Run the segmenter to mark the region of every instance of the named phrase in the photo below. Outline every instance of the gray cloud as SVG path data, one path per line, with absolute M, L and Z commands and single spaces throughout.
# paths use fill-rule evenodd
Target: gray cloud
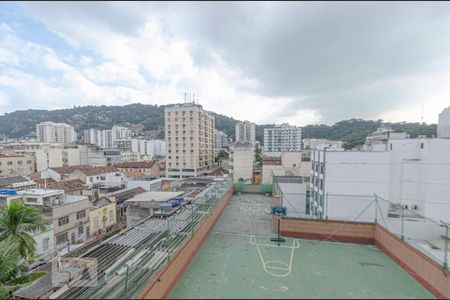
M 112 30 L 132 35 L 144 24 L 148 14 L 157 15 L 167 36 L 184 38 L 192 43 L 191 53 L 196 63 L 207 67 L 212 64 L 212 53 L 218 53 L 229 65 L 242 71 L 247 76 L 257 79 L 259 84 L 252 92 L 261 95 L 305 100 L 294 100 L 290 108 L 294 111 L 307 108 L 317 109 L 326 122 L 352 117 L 375 117 L 384 111 L 405 103 L 410 95 L 407 85 L 390 85 L 389 81 L 412 75 L 426 75 L 449 67 L 438 62 L 450 54 L 450 4 L 445 2 L 429 3 L 422 2 L 406 3 L 388 3 L 384 2 L 362 3 L 353 2 L 335 3 L 310 2 L 218 3 L 201 2 L 197 3 L 103 3 L 25 4 L 32 12 L 105 24 Z M 372 88 L 363 88 L 381 80 L 388 82 Z

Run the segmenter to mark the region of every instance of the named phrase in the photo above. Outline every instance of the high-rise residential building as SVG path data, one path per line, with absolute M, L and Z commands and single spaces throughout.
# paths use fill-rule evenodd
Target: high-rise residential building
M 276 125 L 271 128 L 264 128 L 264 152 L 278 152 L 297 151 L 301 151 L 301 127 L 294 126 L 284 123 L 280 125 Z
M 200 175 L 212 165 L 213 161 L 214 135 L 215 120 L 213 114 L 203 109 L 201 105 L 193 103 L 185 103 L 181 104 L 174 104 L 166 106 L 165 111 L 165 128 L 166 150 L 166 175 L 169 177 L 196 177 Z
M 131 140 L 132 144 L 132 152 L 136 152 L 143 156 L 147 155 L 148 156 L 152 158 L 155 156 L 164 156 L 165 154 L 165 141 L 163 140 L 153 140 L 137 139 L 133 139 Z
M 449 107 L 445 109 L 439 114 L 439 120 L 437 130 L 437 137 L 440 138 L 450 138 L 450 107 Z
M 118 126 L 113 126 L 113 128 L 108 130 L 102 130 L 94 129 L 84 130 L 84 142 L 91 144 L 96 145 L 104 149 L 110 149 L 115 147 L 115 142 L 119 140 L 131 140 L 131 130 L 124 127 Z
M 114 125 L 111 130 L 112 131 L 112 135 L 113 141 L 118 140 L 131 139 L 132 133 L 132 131 L 125 127 L 119 126 Z
M 76 133 L 73 127 L 67 124 L 62 123 L 46 122 L 42 122 L 36 125 L 36 133 L 38 142 L 63 143 L 61 144 L 70 143 L 76 141 Z
M 245 122 L 240 122 L 236 123 L 235 128 L 235 134 L 236 136 L 235 141 L 238 142 L 250 142 L 254 147 L 255 141 L 255 123 L 252 123 L 248 121 L 243 121 Z
M 215 130 L 214 133 L 214 144 L 216 151 L 219 151 L 220 149 L 229 145 L 228 137 L 226 133 L 222 132 L 224 131 Z

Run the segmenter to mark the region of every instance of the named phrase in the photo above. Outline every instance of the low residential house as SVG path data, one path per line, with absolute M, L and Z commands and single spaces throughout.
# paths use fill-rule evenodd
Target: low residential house
M 299 176 L 303 178 L 303 181 L 309 181 L 309 172 L 311 163 L 310 160 L 309 151 L 293 151 L 291 152 L 271 153 L 271 155 L 264 155 L 262 162 L 262 183 L 267 184 L 271 183 L 273 176 Z
M 26 189 L 35 188 L 37 187 L 37 183 L 34 181 L 23 176 L 10 176 L 8 177 L 0 177 L 0 189 L 9 189 L 22 190 Z
M 35 171 L 35 159 L 33 156 L 23 155 L 11 153 L 12 154 L 0 154 L 0 176 L 15 176 L 20 175 L 25 176 Z
M 152 216 L 155 212 L 160 210 L 162 205 L 169 203 L 169 201 L 175 198 L 182 196 L 185 192 L 172 192 L 158 191 L 156 192 L 153 191 L 149 192 L 145 192 L 125 201 L 126 206 L 127 204 L 126 217 L 127 227 L 130 227 L 134 225 L 145 218 Z
M 116 203 L 112 201 L 105 197 L 99 199 L 92 202 L 92 206 L 89 210 L 90 227 L 90 231 L 92 234 L 99 235 L 103 232 L 107 231 L 115 225 L 117 224 L 116 213 Z
M 160 169 L 161 169 L 159 164 L 148 161 L 136 161 L 134 162 L 126 162 L 116 165 L 116 166 L 119 170 L 123 172 L 132 171 L 138 171 L 151 178 L 159 178 L 160 176 Z
M 83 165 L 78 166 L 48 169 L 45 171 L 41 172 L 41 178 L 51 178 L 58 182 L 60 181 L 72 179 L 79 179 L 85 183 L 90 186 L 106 183 L 124 182 L 124 177 L 122 173 L 116 168 L 111 166 L 103 166 L 101 167 L 97 166 Z
M 86 185 L 82 180 L 78 179 L 74 179 L 57 182 L 49 178 L 48 180 L 42 179 L 39 180 L 38 188 L 55 189 L 60 189 L 64 190 L 65 194 L 68 195 L 82 195 L 83 190 L 85 189 Z M 42 182 L 44 180 L 47 182 Z
M 53 252 L 52 245 L 55 245 L 55 251 L 67 247 L 70 251 L 70 245 L 83 242 L 90 234 L 88 209 L 92 206 L 87 196 L 65 195 L 64 190 L 48 189 L 30 189 L 28 190 L 20 191 L 8 198 L 8 202 L 21 200 L 26 204 L 38 208 L 44 215 L 44 221 L 51 226 L 52 232 L 52 237 L 50 241 L 42 240 L 42 246 L 45 250 L 48 245 L 48 251 Z M 44 239 L 49 234 L 47 233 L 43 235 Z

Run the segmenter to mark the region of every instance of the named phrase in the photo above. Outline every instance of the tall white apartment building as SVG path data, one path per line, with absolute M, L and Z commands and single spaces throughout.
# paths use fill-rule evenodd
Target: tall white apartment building
M 301 151 L 301 127 L 291 126 L 286 123 L 281 124 L 283 125 L 276 125 L 271 128 L 264 128 L 264 152 L 278 152 L 297 151 Z
M 236 123 L 235 128 L 235 134 L 236 136 L 235 141 L 238 142 L 250 142 L 254 147 L 255 141 L 255 123 L 252 123 L 248 121 L 243 121 L 245 122 L 240 122 Z
M 60 143 L 64 144 L 67 143 L 71 143 L 76 141 L 76 133 L 73 127 L 67 124 L 62 123 L 46 122 L 42 122 L 36 125 L 36 133 L 38 142 Z
M 212 165 L 213 161 L 214 135 L 215 120 L 212 113 L 204 110 L 201 105 L 193 103 L 185 103 L 183 104 L 174 104 L 166 106 L 165 111 L 165 128 L 166 150 L 166 176 L 173 177 L 179 178 L 184 177 L 196 177 L 200 175 Z
M 112 132 L 112 137 L 113 141 L 118 140 L 131 139 L 132 133 L 132 131 L 125 127 L 119 126 L 114 125 L 111 130 Z
M 214 142 L 215 148 L 217 151 L 221 149 L 223 147 L 225 147 L 229 145 L 228 138 L 227 134 L 225 132 L 217 130 L 215 130 L 214 133 Z
M 437 129 L 437 137 L 440 138 L 450 138 L 450 107 L 449 107 L 445 109 L 439 114 L 439 121 Z
M 158 156 L 164 156 L 165 154 L 165 141 L 163 140 L 152 140 L 136 139 L 132 139 L 132 152 L 136 152 L 143 156 L 147 155 L 151 157 Z
M 96 145 L 104 149 L 110 149 L 116 147 L 115 143 L 116 141 L 131 140 L 132 131 L 127 128 L 120 126 L 113 126 L 112 129 L 104 130 L 94 129 L 84 130 L 84 142 L 87 143 Z

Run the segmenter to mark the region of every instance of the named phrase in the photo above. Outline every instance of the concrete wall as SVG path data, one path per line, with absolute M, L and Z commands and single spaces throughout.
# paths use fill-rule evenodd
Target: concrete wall
M 370 223 L 364 223 L 340 221 L 331 221 L 307 219 L 287 218 L 283 218 L 281 221 L 281 234 L 284 236 L 308 239 L 336 241 L 357 243 L 370 244 L 374 244 L 374 224 Z
M 168 264 L 159 272 L 153 276 L 151 280 L 141 293 L 139 297 L 141 299 L 168 298 L 171 292 L 189 264 L 193 259 L 207 237 L 211 229 L 220 217 L 222 212 L 231 198 L 233 192 L 231 188 L 211 211 L 208 216 L 197 229 L 195 232 L 175 254 L 169 264 Z
M 449 271 L 445 271 L 442 267 L 425 256 L 411 246 L 400 239 L 394 236 L 379 225 L 374 225 L 375 243 L 383 252 L 389 256 L 398 264 L 409 273 L 435 296 L 441 299 L 446 299 L 450 298 L 450 280 Z
M 379 225 L 372 223 L 364 223 L 340 221 L 320 220 L 289 218 L 283 218 L 281 221 L 281 234 L 286 237 L 291 237 L 309 239 L 359 243 L 372 243 L 376 244 L 378 248 L 391 258 L 435 296 L 441 299 L 446 299 L 450 298 L 450 272 L 402 240 Z

